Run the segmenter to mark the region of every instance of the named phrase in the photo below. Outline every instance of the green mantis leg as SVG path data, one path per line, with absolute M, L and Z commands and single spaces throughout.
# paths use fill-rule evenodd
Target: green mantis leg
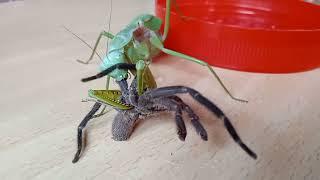
M 91 55 L 87 61 L 76 60 L 78 61 L 78 62 L 83 64 L 87 64 L 92 60 L 97 48 L 101 38 L 103 37 L 101 36 L 104 36 L 108 38 L 113 39 L 114 35 L 108 32 L 104 31 L 102 31 L 98 37 L 97 39 Z
M 102 116 L 107 113 L 111 111 L 113 109 L 107 109 L 106 111 L 107 106 L 105 104 L 104 106 L 100 113 L 93 116 L 92 118 L 96 118 Z M 106 90 L 109 90 L 110 76 L 107 76 L 106 86 Z
M 171 4 L 171 0 L 166 0 L 166 8 L 165 21 L 164 28 L 164 32 L 162 38 L 163 36 L 163 42 L 166 38 L 169 30 L 170 22 L 170 14 Z
M 171 8 L 171 0 L 166 0 L 166 9 L 164 29 L 164 32 L 162 36 L 162 40 L 164 41 L 167 37 L 170 25 L 170 16 L 171 10 L 170 12 Z M 183 15 L 179 7 L 176 2 L 176 0 L 172 0 L 172 2 L 177 12 L 180 17 L 180 18 L 184 19 L 187 17 L 183 16 Z
M 226 92 L 232 99 L 242 102 L 249 102 L 246 100 L 240 99 L 233 96 L 230 92 L 225 86 L 222 81 L 213 69 L 209 64 L 201 60 L 195 58 L 178 52 L 168 49 L 166 49 L 163 45 L 161 41 L 158 37 L 154 36 L 151 39 L 151 43 L 162 51 L 167 54 L 185 59 L 207 67 L 211 73 L 212 73 L 221 85 Z
M 139 96 L 143 94 L 143 73 L 145 68 L 145 64 L 143 60 L 141 60 L 136 63 L 137 75 L 137 82 L 138 94 Z

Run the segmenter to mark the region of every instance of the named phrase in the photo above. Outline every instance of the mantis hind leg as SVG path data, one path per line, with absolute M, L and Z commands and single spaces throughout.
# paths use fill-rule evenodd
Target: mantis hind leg
M 162 51 L 167 54 L 185 59 L 189 61 L 194 62 L 203 66 L 206 66 L 209 70 L 214 76 L 218 81 L 228 95 L 233 99 L 237 101 L 244 102 L 249 102 L 246 100 L 244 100 L 236 97 L 232 95 L 228 89 L 226 87 L 218 75 L 209 64 L 203 61 L 193 57 L 168 49 L 164 47 L 162 41 L 156 36 L 154 34 L 150 40 L 152 45 L 153 45 L 158 48 Z
M 168 54 L 182 58 L 190 61 L 194 62 L 203 66 L 206 66 L 209 70 L 214 76 L 222 87 L 227 94 L 233 99 L 237 101 L 244 102 L 248 102 L 247 100 L 241 99 L 234 96 L 231 93 L 228 89 L 224 84 L 218 75 L 209 64 L 203 61 L 192 57 L 175 51 L 164 48 L 163 47 L 163 52 L 167 53 Z
M 108 38 L 113 39 L 114 37 L 114 35 L 108 32 L 104 31 L 102 31 L 99 35 L 95 43 L 94 47 L 90 56 L 88 60 L 87 61 L 77 60 L 78 62 L 83 64 L 87 64 L 92 60 L 98 46 L 103 35 L 104 36 Z

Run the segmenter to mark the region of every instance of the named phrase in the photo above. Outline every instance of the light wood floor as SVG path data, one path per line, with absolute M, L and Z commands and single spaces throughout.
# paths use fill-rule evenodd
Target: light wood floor
M 151 66 L 159 86 L 176 85 L 186 85 L 196 89 L 218 104 L 230 118 L 242 138 L 260 156 L 255 162 L 237 146 L 227 133 L 219 120 L 187 96 L 180 96 L 190 104 L 199 115 L 209 134 L 209 141 L 203 142 L 193 129 L 190 122 L 186 121 L 188 135 L 185 142 L 178 140 L 172 114 L 163 114 L 146 120 L 139 124 L 128 142 L 116 142 L 111 139 L 111 126 L 115 111 L 111 111 L 106 115 L 89 123 L 87 130 L 87 146 L 81 160 L 76 164 L 71 163 L 76 147 L 76 129 L 79 123 L 93 104 L 80 102 L 87 97 L 87 89 L 104 88 L 104 80 L 99 80 L 88 83 L 81 83 L 80 78 L 97 73 L 99 60 L 97 59 L 89 65 L 78 64 L 75 59 L 87 59 L 91 51 L 82 43 L 61 27 L 65 25 L 93 45 L 100 30 L 107 29 L 109 1 L 97 0 L 90 1 L 62 0 L 28 0 L 5 3 L 0 3 L 0 80 L 1 84 L 0 115 L 0 179 L 60 179 L 149 179 L 168 179 L 263 180 L 299 180 L 303 179 L 315 180 L 320 178 L 320 80 L 320 68 L 309 72 L 287 75 L 270 75 L 239 72 L 215 68 L 233 94 L 249 100 L 248 105 L 232 101 L 214 79 L 209 74 L 206 68 L 171 57 L 163 57 Z M 114 0 L 111 27 L 111 32 L 117 32 L 135 16 L 143 12 L 153 12 L 153 0 Z M 100 53 L 105 52 L 105 47 L 101 46 Z

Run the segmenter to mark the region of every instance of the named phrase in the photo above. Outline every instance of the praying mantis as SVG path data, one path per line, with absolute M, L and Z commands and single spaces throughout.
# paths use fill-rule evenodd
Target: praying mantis
M 102 37 L 106 37 L 112 40 L 111 41 L 107 54 L 103 59 L 103 61 L 100 66 L 101 73 L 88 78 L 82 79 L 83 82 L 107 76 L 107 88 L 108 90 L 110 78 L 114 79 L 118 82 L 128 77 L 128 69 L 116 69 L 111 72 L 105 71 L 110 67 L 117 64 L 122 63 L 136 64 L 137 71 L 130 71 L 132 74 L 137 75 L 138 90 L 138 94 L 141 95 L 145 89 L 150 89 L 158 87 L 148 66 L 152 63 L 152 58 L 156 57 L 161 52 L 187 60 L 206 67 L 210 72 L 218 81 L 228 95 L 234 100 L 242 102 L 246 102 L 248 101 L 233 96 L 213 69 L 209 64 L 201 60 L 182 53 L 171 50 L 164 47 L 164 42 L 169 31 L 170 23 L 170 18 L 171 0 L 166 0 L 166 11 L 163 36 L 159 31 L 162 24 L 162 19 L 150 14 L 144 14 L 137 17 L 131 21 L 128 25 L 115 35 L 111 34 L 110 32 L 102 31 L 98 37 L 90 57 L 87 61 L 78 61 L 87 65 L 93 58 L 100 41 Z

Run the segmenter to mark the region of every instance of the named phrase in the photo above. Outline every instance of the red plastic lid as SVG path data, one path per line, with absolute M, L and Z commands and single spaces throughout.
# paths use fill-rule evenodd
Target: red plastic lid
M 275 73 L 286 73 L 304 71 L 320 67 L 320 6 L 296 0 L 191 0 L 175 0 L 181 14 L 188 17 L 183 19 L 177 12 L 176 6 L 172 2 L 172 7 L 169 33 L 165 43 L 166 47 L 195 57 L 205 61 L 215 66 L 237 70 L 254 72 Z M 165 11 L 165 0 L 156 0 L 156 15 L 164 19 Z

